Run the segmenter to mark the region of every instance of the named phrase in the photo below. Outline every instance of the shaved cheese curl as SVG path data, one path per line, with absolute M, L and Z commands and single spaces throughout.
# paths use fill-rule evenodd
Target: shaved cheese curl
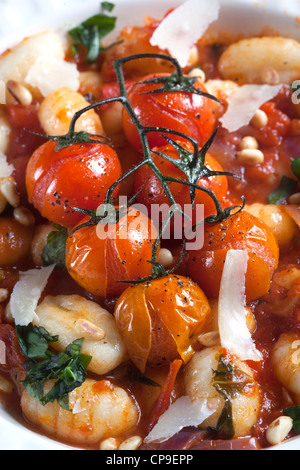
M 257 350 L 253 341 L 247 325 L 246 297 L 245 296 L 245 278 L 247 270 L 248 254 L 246 251 L 238 250 L 229 250 L 227 254 L 222 276 L 219 298 L 218 309 L 218 317 L 221 346 L 227 349 L 231 354 L 236 355 L 239 359 L 243 360 L 262 361 L 262 354 Z
M 172 57 L 176 58 L 181 66 L 184 67 L 188 64 L 192 47 L 197 43 L 212 22 L 218 19 L 220 7 L 218 0 L 188 0 L 166 16 L 156 29 L 150 41 L 152 46 L 158 46 L 160 49 L 168 51 Z
M 52 92 L 53 92 L 60 88 L 65 87 L 73 91 L 77 91 L 79 89 L 80 83 L 79 79 L 80 75 L 76 65 L 56 57 L 43 56 L 39 56 L 30 69 L 25 79 L 25 82 L 34 88 L 38 88 L 42 95 L 46 97 Z
M 9 164 L 8 165 L 7 158 L 1 151 L 0 153 L 0 179 L 3 178 L 7 178 L 11 176 L 14 170 L 14 166 Z
M 145 439 L 144 442 L 164 442 L 186 427 L 192 426 L 197 427 L 202 424 L 205 420 L 215 412 L 217 408 L 215 400 L 202 399 L 198 399 L 191 401 L 188 396 L 182 396 L 174 402 L 160 418 L 152 430 Z
M 226 112 L 220 119 L 222 126 L 230 132 L 235 132 L 244 126 L 248 125 L 258 109 L 264 104 L 276 96 L 279 92 L 282 86 L 282 85 L 273 86 L 271 85 L 256 85 L 250 84 L 241 86 L 234 90 L 230 95 L 228 99 L 228 107 Z
M 35 311 L 42 293 L 46 286 L 49 278 L 54 269 L 54 265 L 47 267 L 43 267 L 40 269 L 32 269 L 22 273 L 20 273 L 20 279 L 16 284 L 13 290 L 10 300 L 10 310 L 16 325 L 25 326 L 32 322 L 35 317 Z

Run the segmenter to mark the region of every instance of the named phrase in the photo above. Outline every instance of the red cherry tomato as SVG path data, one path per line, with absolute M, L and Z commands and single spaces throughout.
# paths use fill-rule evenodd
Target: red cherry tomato
M 152 94 L 144 94 L 163 86 L 160 84 L 143 84 L 138 82 L 129 89 L 128 96 L 134 110 L 144 127 L 160 127 L 175 130 L 195 139 L 201 147 L 208 140 L 212 133 L 215 125 L 214 107 L 212 99 L 195 94 L 186 92 L 160 92 Z M 142 149 L 139 136 L 136 128 L 132 122 L 125 108 L 123 111 L 123 126 L 126 137 L 133 147 L 141 151 Z M 167 141 L 157 132 L 148 134 L 149 144 L 151 148 L 165 145 Z M 140 81 L 148 80 L 157 77 L 164 77 L 168 74 L 153 74 L 145 77 Z M 198 80 L 194 85 L 199 91 L 208 92 Z M 168 135 L 174 139 L 174 135 Z
M 145 165 L 137 171 L 135 179 L 135 194 L 139 193 L 137 200 L 143 204 L 150 208 L 152 204 L 168 204 L 168 199 L 159 180 L 154 174 L 149 166 Z M 197 183 L 201 186 L 214 192 L 222 206 L 227 199 L 228 185 L 227 177 L 222 175 L 218 175 L 207 178 L 200 178 Z M 154 162 L 163 175 L 165 175 L 186 181 L 187 177 L 182 171 L 171 162 L 153 153 L 152 156 Z M 168 186 L 173 195 L 176 202 L 184 209 L 184 205 L 191 204 L 190 190 L 189 186 L 175 182 L 171 182 Z M 204 205 L 204 217 L 211 215 L 216 214 L 216 207 L 212 198 L 205 192 L 200 190 L 196 190 L 195 205 Z M 211 171 L 223 171 L 221 166 L 211 155 L 206 154 L 205 164 Z M 172 145 L 167 145 L 156 150 L 169 156 L 175 159 L 179 159 L 179 154 Z M 181 145 L 191 152 L 193 152 L 193 147 L 189 142 L 185 143 L 181 142 Z
M 259 219 L 244 211 L 243 211 L 222 222 L 210 226 L 206 226 L 204 234 L 204 244 L 202 249 L 189 252 L 189 259 L 188 266 L 190 275 L 194 281 L 198 283 L 209 298 L 218 298 L 223 268 L 228 250 L 232 249 L 241 250 L 246 250 L 249 256 L 247 273 L 246 274 L 246 295 L 248 300 L 254 300 L 259 298 L 266 294 L 270 287 L 270 283 L 273 273 L 278 266 L 279 252 L 277 241 L 269 227 Z
M 86 227 L 78 229 L 67 241 L 66 248 L 66 266 L 71 277 L 82 287 L 96 296 L 103 298 L 117 296 L 127 289 L 129 284 L 117 281 L 128 281 L 150 276 L 152 272 L 151 264 L 153 243 L 159 234 L 150 219 L 140 212 L 134 209 L 129 209 L 127 217 L 123 216 L 116 225 L 112 224 Z M 85 224 L 88 218 L 80 222 Z
M 211 318 L 211 310 L 207 298 L 199 286 L 189 279 L 181 276 L 170 275 L 137 285 L 126 290 L 121 296 L 116 307 L 114 315 L 131 359 L 136 366 L 143 372 L 147 364 L 155 366 L 166 364 L 180 358 L 187 363 L 195 352 L 193 345 L 194 340 L 202 331 Z
M 95 209 L 103 203 L 107 190 L 121 175 L 121 166 L 117 154 L 111 147 L 100 142 L 75 144 L 55 152 L 57 142 L 48 141 L 37 149 L 30 158 L 26 173 L 26 185 L 29 200 L 42 215 L 50 221 L 66 226 L 74 226 L 82 219 L 83 215 L 70 209 L 68 206 L 86 209 Z M 118 195 L 117 189 L 114 195 Z

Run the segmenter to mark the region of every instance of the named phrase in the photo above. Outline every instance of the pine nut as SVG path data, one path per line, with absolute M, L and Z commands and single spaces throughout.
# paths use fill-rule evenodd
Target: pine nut
M 6 85 L 9 92 L 12 96 L 17 102 L 19 104 L 26 106 L 30 105 L 32 103 L 33 99 L 31 92 L 25 87 L 19 83 L 15 81 L 11 80 L 9 80 Z
M 258 164 L 262 164 L 264 161 L 264 153 L 257 149 L 245 149 L 238 152 L 237 153 L 237 157 L 240 163 L 243 164 L 253 166 Z
M 206 79 L 206 77 L 205 73 L 202 69 L 198 68 L 195 68 L 189 72 L 189 76 L 197 78 L 199 82 L 204 83 L 205 83 Z
M 16 221 L 20 223 L 22 225 L 29 227 L 29 226 L 33 226 L 35 223 L 35 219 L 33 215 L 30 211 L 30 210 L 25 207 L 19 207 L 15 209 L 13 214 Z
M 1 288 L 0 289 L 0 303 L 4 302 L 8 299 L 9 295 L 9 291 L 7 289 Z
M 259 109 L 258 109 L 252 119 L 251 122 L 252 125 L 258 128 L 262 128 L 266 126 L 268 123 L 268 117 L 266 113 L 263 110 Z
M 20 199 L 14 180 L 11 178 L 4 178 L 0 183 L 0 191 L 10 205 L 14 207 L 18 207 L 20 203 Z
M 170 267 L 172 264 L 174 260 L 173 256 L 170 250 L 166 249 L 167 248 L 163 248 L 160 250 L 159 257 L 159 263 L 165 268 Z
M 264 84 L 273 85 L 278 85 L 280 82 L 280 77 L 277 71 L 272 67 L 267 67 L 263 70 L 262 74 L 261 79 Z
M 250 149 L 258 149 L 259 146 L 257 141 L 254 137 L 250 136 L 244 136 L 239 145 L 239 149 L 241 150 Z
M 104 339 L 106 335 L 105 331 L 101 329 L 101 328 L 89 321 L 84 319 L 80 319 L 75 322 L 75 327 L 76 331 L 80 334 L 82 334 L 87 338 L 94 340 L 100 340 Z
M 296 193 L 292 195 L 288 198 L 288 202 L 289 204 L 300 205 L 300 192 Z
M 100 443 L 100 450 L 108 451 L 113 450 L 117 450 L 118 448 L 118 443 L 116 439 L 114 438 L 108 438 L 104 440 Z
M 202 346 L 207 347 L 213 347 L 219 344 L 220 343 L 220 339 L 218 331 L 213 331 L 200 335 L 197 339 L 197 340 Z
M 266 433 L 266 438 L 269 443 L 269 444 L 273 445 L 280 444 L 288 435 L 292 429 L 293 427 L 293 421 L 290 417 L 286 416 L 281 416 L 272 422 L 269 427 Z
M 137 450 L 140 446 L 141 445 L 143 440 L 142 439 L 140 436 L 134 436 L 130 438 L 129 438 L 122 442 L 118 449 L 119 450 L 126 451 Z
M 1 375 L 0 376 L 0 391 L 4 393 L 10 394 L 13 392 L 14 388 L 14 386 L 12 382 L 5 377 Z

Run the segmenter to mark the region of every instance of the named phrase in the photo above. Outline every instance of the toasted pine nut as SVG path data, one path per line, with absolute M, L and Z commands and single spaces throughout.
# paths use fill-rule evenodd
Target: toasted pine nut
M 100 450 L 108 451 L 113 450 L 117 450 L 118 448 L 118 443 L 116 439 L 114 438 L 108 438 L 104 440 L 100 443 Z
M 197 338 L 197 340 L 202 346 L 207 347 L 213 347 L 219 344 L 220 343 L 220 339 L 218 331 L 214 331 L 206 333 L 205 333 L 201 335 Z
M 165 268 L 171 266 L 174 260 L 173 256 L 171 251 L 165 248 L 163 248 L 160 250 L 159 259 L 159 263 Z
M 9 291 L 7 289 L 1 288 L 0 289 L 0 303 L 5 302 L 7 300 L 9 295 Z
M 4 178 L 0 183 L 0 191 L 10 205 L 14 207 L 18 207 L 20 203 L 20 199 L 14 180 L 11 178 Z
M 266 126 L 268 123 L 268 117 L 266 113 L 263 110 L 259 109 L 258 109 L 253 117 L 251 121 L 251 124 L 258 128 L 262 128 Z
M 277 71 L 272 67 L 267 67 L 263 70 L 262 74 L 261 79 L 264 84 L 273 85 L 278 85 L 280 82 L 280 77 Z
M 25 207 L 19 207 L 14 209 L 14 213 L 13 214 L 16 221 L 25 226 L 33 226 L 35 223 L 35 219 L 33 215 L 30 210 Z
M 17 102 L 19 104 L 26 106 L 30 105 L 32 103 L 33 99 L 31 92 L 24 86 L 17 82 L 13 80 L 9 80 L 7 83 L 7 88 L 9 92 Z
M 1 375 L 0 376 L 0 391 L 5 393 L 10 394 L 13 392 L 14 388 L 14 386 L 12 382 L 5 377 Z
M 237 152 L 237 157 L 240 163 L 242 164 L 254 166 L 254 165 L 261 164 L 264 162 L 264 153 L 257 149 L 244 149 L 244 150 Z
M 288 435 L 291 430 L 292 430 L 293 426 L 293 421 L 290 417 L 286 416 L 281 416 L 272 422 L 269 427 L 266 434 L 266 438 L 269 443 L 269 444 L 274 445 L 281 443 Z
M 143 440 L 142 439 L 140 436 L 133 436 L 123 441 L 119 447 L 118 450 L 127 451 L 133 450 L 137 450 L 140 446 L 141 445 Z
M 7 323 L 13 323 L 14 321 L 14 320 L 11 310 L 10 306 L 10 302 L 9 301 L 5 309 L 4 318 Z
M 189 76 L 197 78 L 199 82 L 204 83 L 205 83 L 206 79 L 206 77 L 205 73 L 202 69 L 198 68 L 194 68 L 189 72 Z
M 288 202 L 289 204 L 300 205 L 300 192 L 296 193 L 292 195 L 288 198 Z
M 84 336 L 94 340 L 100 340 L 104 339 L 106 335 L 105 331 L 101 329 L 101 328 L 89 321 L 84 319 L 78 319 L 75 323 L 75 327 L 76 331 L 80 334 L 83 334 Z
M 239 149 L 241 150 L 250 149 L 258 149 L 259 146 L 257 141 L 254 137 L 250 136 L 244 136 L 239 145 Z

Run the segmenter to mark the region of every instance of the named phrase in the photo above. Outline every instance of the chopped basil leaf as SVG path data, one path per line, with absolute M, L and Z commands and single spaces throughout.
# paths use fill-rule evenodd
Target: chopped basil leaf
M 104 12 L 110 12 L 114 9 L 114 4 L 107 2 L 101 2 L 102 12 L 93 16 L 68 32 L 74 41 L 73 48 L 74 53 L 77 54 L 82 46 L 87 47 L 87 54 L 85 59 L 88 64 L 96 61 L 100 53 L 105 50 L 101 43 L 102 39 L 115 28 L 116 21 L 116 17 L 109 16 Z
M 300 158 L 299 156 L 295 158 L 297 159 L 291 159 L 291 168 L 295 176 L 300 180 Z
M 81 353 L 83 339 L 76 340 L 66 348 L 64 353 L 54 354 L 49 347 L 48 342 L 57 342 L 58 336 L 53 337 L 43 328 L 37 328 L 31 324 L 25 327 L 21 326 L 16 326 L 19 345 L 22 353 L 28 360 L 23 363 L 26 373 L 26 379 L 20 382 L 24 387 L 30 396 L 37 400 L 43 406 L 50 402 L 58 401 L 61 407 L 69 411 L 69 403 L 68 394 L 85 382 L 87 375 L 86 370 L 92 358 L 89 356 Z M 45 382 L 51 380 L 56 380 L 50 391 L 45 396 L 44 391 L 44 386 Z
M 280 183 L 278 187 L 274 192 L 269 195 L 268 200 L 269 203 L 278 205 L 285 201 L 290 195 L 294 193 L 297 187 L 297 181 L 293 179 L 286 176 L 283 176 Z
M 44 267 L 49 266 L 55 264 L 57 269 L 65 269 L 65 253 L 66 241 L 68 237 L 68 231 L 67 229 L 56 224 L 54 226 L 55 230 L 48 235 L 47 240 L 47 244 L 42 251 L 42 255 L 41 255 Z
M 289 408 L 284 410 L 284 414 L 287 416 L 291 417 L 293 420 L 293 428 L 297 434 L 300 434 L 300 406 L 296 406 L 296 407 Z

